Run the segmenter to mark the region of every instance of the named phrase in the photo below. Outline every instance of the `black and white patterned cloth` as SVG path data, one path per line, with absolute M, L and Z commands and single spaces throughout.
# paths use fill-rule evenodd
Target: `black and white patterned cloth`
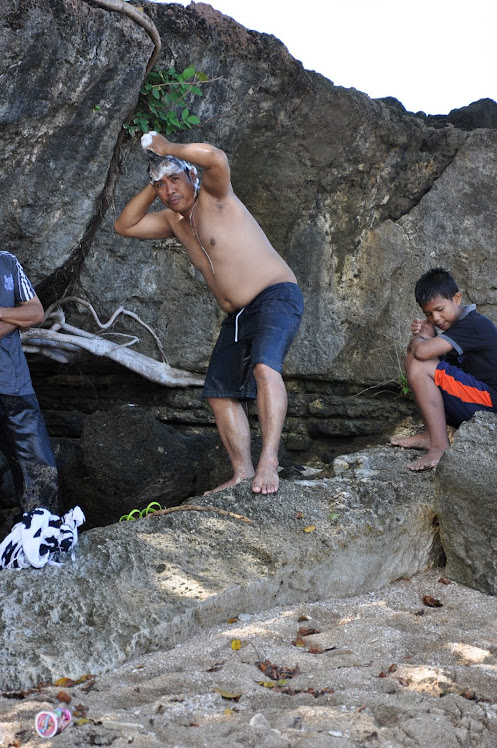
M 31 567 L 43 568 L 46 564 L 60 566 L 60 555 L 72 552 L 78 541 L 78 527 L 84 523 L 85 517 L 81 507 L 77 506 L 61 517 L 50 513 L 47 509 L 37 508 L 24 513 L 21 521 L 14 525 L 10 533 L 0 544 L 0 568 L 11 569 L 19 569 Z

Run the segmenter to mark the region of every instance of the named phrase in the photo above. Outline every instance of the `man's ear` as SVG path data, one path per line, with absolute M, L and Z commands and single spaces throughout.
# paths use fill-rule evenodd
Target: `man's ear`
M 461 292 L 457 291 L 453 298 L 453 302 L 454 302 L 458 305 L 460 305 L 462 300 L 462 296 Z

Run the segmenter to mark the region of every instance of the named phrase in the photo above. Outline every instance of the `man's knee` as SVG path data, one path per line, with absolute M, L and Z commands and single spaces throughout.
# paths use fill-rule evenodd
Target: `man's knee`
M 207 397 L 206 399 L 209 405 L 214 412 L 223 410 L 230 405 L 234 405 L 239 404 L 238 400 L 232 398 L 220 397 Z
M 207 402 L 213 411 L 215 411 L 217 406 L 218 408 L 219 406 L 219 402 L 222 398 L 212 397 L 208 397 L 206 398 Z
M 254 377 L 256 381 L 259 386 L 265 383 L 269 384 L 282 381 L 282 378 L 280 373 L 266 364 L 262 363 L 257 363 L 254 367 L 253 371 Z

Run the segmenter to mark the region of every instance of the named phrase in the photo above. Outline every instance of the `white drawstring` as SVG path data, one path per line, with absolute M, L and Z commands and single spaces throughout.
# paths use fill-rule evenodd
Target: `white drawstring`
M 240 315 L 241 315 L 245 308 L 244 306 L 237 314 L 235 320 L 235 336 L 234 341 L 237 342 L 238 342 L 238 319 Z

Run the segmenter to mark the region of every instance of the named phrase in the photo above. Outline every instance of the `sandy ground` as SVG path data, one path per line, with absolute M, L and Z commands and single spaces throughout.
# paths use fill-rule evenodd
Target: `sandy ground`
M 436 569 L 393 583 L 383 590 L 354 598 L 329 600 L 302 606 L 278 608 L 252 616 L 249 611 L 233 611 L 233 619 L 168 651 L 160 651 L 141 656 L 106 674 L 70 687 L 44 686 L 32 693 L 3 694 L 0 700 L 0 743 L 3 748 L 44 745 L 64 748 L 91 745 L 194 748 L 206 746 L 215 748 L 301 746 L 340 748 L 415 746 L 496 748 L 497 740 L 497 600 L 455 583 L 443 584 L 443 569 Z M 71 699 L 67 706 L 75 713 L 74 724 L 52 739 L 40 739 L 33 730 L 35 713 L 66 704 L 59 699 Z M 294 645 L 301 626 L 321 632 L 301 636 L 303 646 Z M 427 595 L 443 604 L 439 607 L 428 607 L 422 600 Z M 255 663 L 267 661 L 278 670 L 263 672 Z M 275 682 L 270 676 L 287 676 Z

